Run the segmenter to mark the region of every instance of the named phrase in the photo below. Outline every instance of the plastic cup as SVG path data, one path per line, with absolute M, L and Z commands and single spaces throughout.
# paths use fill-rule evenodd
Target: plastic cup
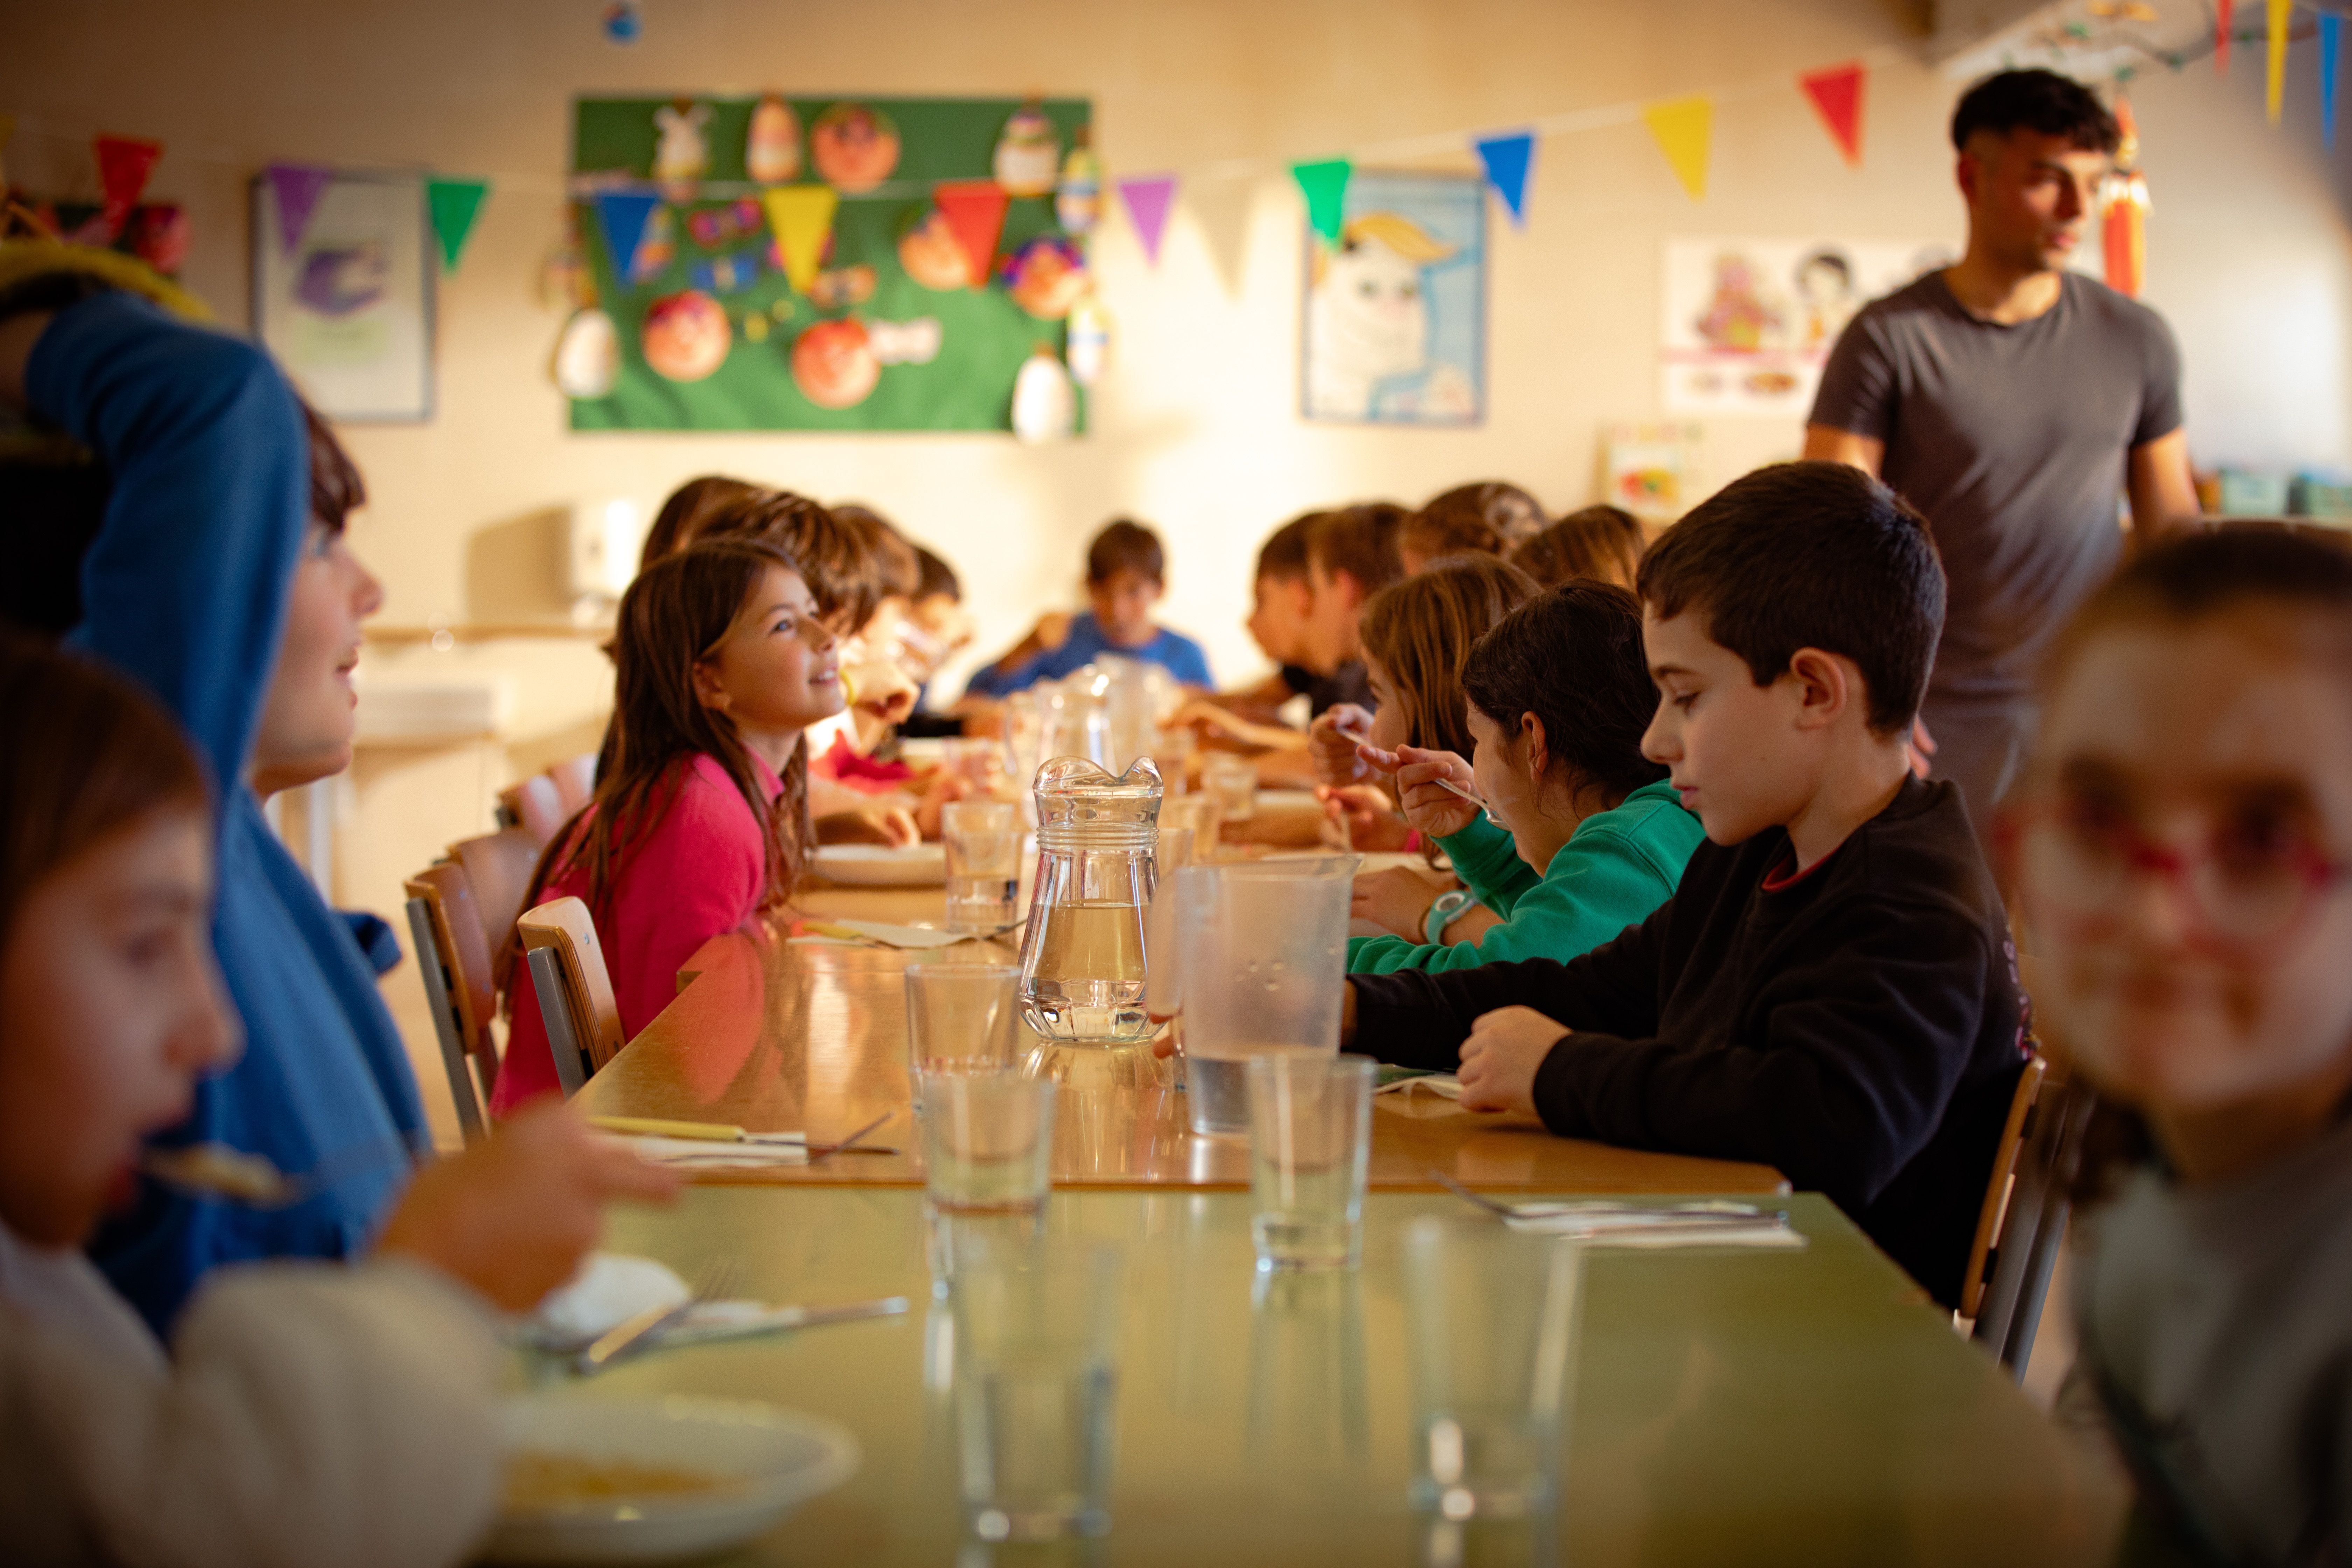
M 1254 760 L 1227 752 L 1207 754 L 1202 763 L 1203 792 L 1217 802 L 1223 820 L 1230 822 L 1244 821 L 1254 817 L 1258 769 Z
M 1370 1112 L 1378 1064 L 1367 1058 L 1285 1054 L 1259 1056 L 1246 1064 L 1252 1143 L 1253 1237 L 1259 1272 L 1355 1268 L 1360 1260 L 1363 1204 L 1367 1183 Z
M 949 803 L 941 810 L 942 842 L 946 862 L 946 924 L 950 930 L 978 934 L 997 932 L 1016 922 L 1024 836 L 1017 805 L 1010 801 L 968 801 Z
M 910 1088 L 916 1110 L 922 1110 L 924 1076 L 1003 1072 L 1017 1064 L 1026 1039 L 1018 992 L 1019 972 L 1016 967 L 917 963 L 905 969 Z
M 1055 1085 L 1009 1070 L 991 1073 L 925 1072 L 919 1077 L 927 1193 L 934 1209 L 944 1214 L 1033 1214 L 1042 1209 L 1049 1194 Z

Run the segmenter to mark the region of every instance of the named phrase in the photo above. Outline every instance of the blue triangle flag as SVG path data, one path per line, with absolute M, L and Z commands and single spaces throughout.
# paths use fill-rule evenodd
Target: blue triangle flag
M 1526 188 L 1530 168 L 1534 138 L 1530 133 L 1523 132 L 1478 140 L 1475 144 L 1489 181 L 1508 209 L 1515 225 L 1523 223 Z
M 611 191 L 595 197 L 600 223 L 605 237 L 615 283 L 625 289 L 630 282 L 631 267 L 651 214 L 661 199 L 657 195 Z
M 2328 148 L 2333 149 L 2336 141 L 2336 100 L 2342 18 L 2335 14 L 2322 11 L 2317 17 L 2320 49 L 2319 76 L 2320 108 L 2324 142 Z

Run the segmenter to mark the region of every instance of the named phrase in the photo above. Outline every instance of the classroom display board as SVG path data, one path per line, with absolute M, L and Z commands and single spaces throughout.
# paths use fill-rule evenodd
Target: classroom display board
M 1058 435 L 1084 427 L 1084 397 L 1064 368 L 1072 312 L 1095 310 L 1084 243 L 1099 210 L 1085 99 L 842 99 L 764 96 L 575 100 L 572 252 L 561 262 L 574 305 L 551 365 L 575 430 L 1014 430 Z

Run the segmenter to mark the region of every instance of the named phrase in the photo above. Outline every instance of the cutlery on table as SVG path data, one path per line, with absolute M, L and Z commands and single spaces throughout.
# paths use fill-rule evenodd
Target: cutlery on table
M 838 1152 L 850 1152 L 858 1144 L 859 1141 L 878 1129 L 889 1120 L 892 1112 L 886 1111 L 863 1127 L 834 1144 L 812 1150 L 808 1163 L 813 1166 Z
M 1726 1200 L 1705 1200 L 1665 1205 L 1643 1205 L 1606 1200 L 1501 1202 L 1475 1191 L 1433 1169 L 1429 1177 L 1456 1195 L 1506 1221 L 1583 1221 L 1592 1232 L 1614 1235 L 1699 1228 L 1775 1229 L 1786 1227 L 1786 1213 Z
M 698 1273 L 687 1300 L 671 1305 L 654 1307 L 631 1316 L 595 1340 L 573 1358 L 573 1371 L 586 1376 L 606 1369 L 654 1334 L 678 1321 L 698 1305 L 725 1298 L 734 1288 L 741 1273 L 740 1262 L 730 1256 L 707 1264 Z
M 352 1145 L 326 1157 L 304 1173 L 287 1175 L 268 1158 L 217 1142 L 146 1148 L 140 1156 L 139 1170 L 154 1180 L 189 1196 L 264 1209 L 293 1206 L 350 1175 L 397 1160 L 411 1160 L 415 1156 L 406 1144 L 395 1139 L 377 1139 Z
M 752 1132 L 736 1125 L 625 1116 L 592 1115 L 586 1119 L 593 1128 L 617 1134 L 785 1147 L 805 1147 L 812 1155 L 812 1162 L 846 1148 L 851 1142 L 888 1119 L 887 1115 L 850 1139 L 832 1144 L 810 1144 L 805 1132 Z M 896 1146 L 860 1145 L 853 1152 L 867 1153 L 898 1153 Z

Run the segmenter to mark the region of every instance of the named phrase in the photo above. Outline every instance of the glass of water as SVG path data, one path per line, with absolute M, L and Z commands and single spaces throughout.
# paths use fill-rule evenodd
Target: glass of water
M 1031 1542 L 1103 1535 L 1109 1527 L 1121 1258 L 1115 1248 L 1098 1244 L 991 1249 L 965 1262 L 950 1288 L 962 1488 L 967 1518 L 974 1535 L 990 1542 Z
M 1412 1222 L 1405 1239 L 1405 1289 L 1414 1415 L 1412 1503 L 1447 1521 L 1525 1519 L 1554 1511 L 1559 1499 L 1561 1433 L 1576 1329 L 1582 1252 L 1572 1241 L 1518 1234 L 1497 1224 L 1424 1218 Z
M 1022 1017 L 1017 967 L 936 963 L 911 963 L 905 972 L 910 1084 L 915 1109 L 921 1110 L 924 1075 L 932 1073 L 966 1075 L 1003 1072 L 1016 1066 L 1028 1034 Z
M 917 1080 L 923 1106 L 922 1126 L 927 1193 L 934 1209 L 944 1214 L 1034 1214 L 1043 1208 L 1049 1194 L 1055 1094 L 1053 1082 L 1006 1070 L 988 1073 L 926 1071 Z
M 1352 1268 L 1360 1261 L 1362 1208 L 1367 1181 L 1370 1112 L 1378 1065 L 1369 1058 L 1283 1052 L 1258 1056 L 1247 1063 L 1252 1152 L 1253 1236 L 1259 1271 Z
M 948 803 L 941 810 L 942 839 L 946 861 L 946 926 L 952 931 L 977 934 L 996 933 L 1018 920 L 1018 890 L 1024 837 L 1016 804 L 1010 802 L 976 800 Z
M 1202 769 L 1204 793 L 1216 802 L 1222 820 L 1228 822 L 1246 821 L 1254 816 L 1257 784 L 1257 765 L 1253 759 L 1230 752 L 1214 752 L 1203 756 Z

